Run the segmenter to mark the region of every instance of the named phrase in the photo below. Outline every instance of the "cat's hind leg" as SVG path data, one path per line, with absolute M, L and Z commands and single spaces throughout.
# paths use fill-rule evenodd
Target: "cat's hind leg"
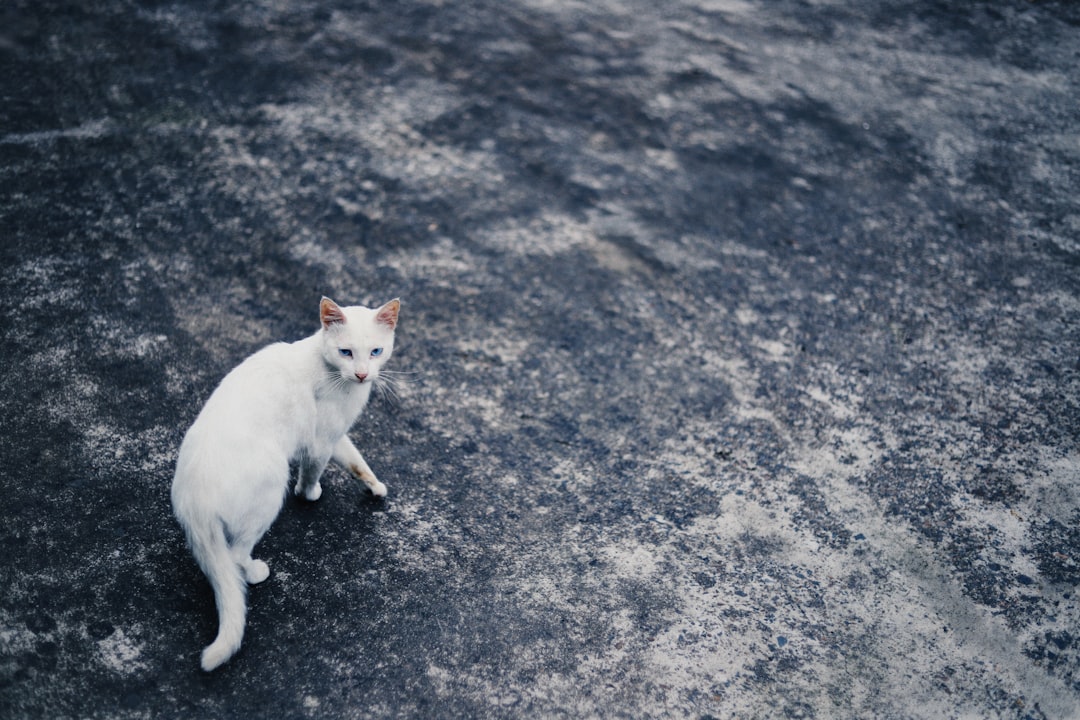
M 345 434 L 336 444 L 333 451 L 333 459 L 348 470 L 352 475 L 363 482 L 372 494 L 378 498 L 385 497 L 387 493 L 387 487 L 378 480 L 358 450 Z
M 243 570 L 246 581 L 250 584 L 257 584 L 263 582 L 268 578 L 270 573 L 268 565 L 264 561 L 252 559 L 249 555 L 242 565 Z
M 233 560 L 240 570 L 242 576 L 249 585 L 261 583 L 267 579 L 270 573 L 268 565 L 264 561 L 252 559 L 252 553 L 255 542 L 245 539 L 233 540 L 229 547 L 229 552 Z
M 250 585 L 257 584 L 266 580 L 270 573 L 268 565 L 264 561 L 251 558 L 254 546 L 261 537 L 262 533 L 252 534 L 239 537 L 230 538 L 229 553 L 233 560 L 240 570 L 242 578 Z
M 280 509 L 282 498 L 281 494 L 260 493 L 250 497 L 245 511 L 238 517 L 234 516 L 226 529 L 229 554 L 239 569 L 242 577 L 249 585 L 261 583 L 269 577 L 269 567 L 264 561 L 253 559 L 252 554 L 254 547 L 268 530 Z M 287 464 L 282 471 L 287 482 Z

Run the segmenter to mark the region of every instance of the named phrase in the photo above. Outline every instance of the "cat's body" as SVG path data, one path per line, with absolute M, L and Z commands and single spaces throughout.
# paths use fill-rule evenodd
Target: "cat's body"
M 172 490 L 173 511 L 185 531 L 193 555 L 213 586 L 219 618 L 217 639 L 202 652 L 202 669 L 210 671 L 229 659 L 241 646 L 246 616 L 246 585 L 264 581 L 270 573 L 266 563 L 251 558 L 252 549 L 266 532 L 281 509 L 288 486 L 291 460 L 299 466 L 295 493 L 313 501 L 321 495 L 320 477 L 330 458 L 341 464 L 380 498 L 387 493 L 346 434 L 365 406 L 382 366 L 391 354 L 400 304 L 396 299 L 376 310 L 360 307 L 341 308 L 325 297 L 320 304 L 321 330 L 297 342 L 272 344 L 246 359 L 222 380 L 187 433 L 180 448 Z

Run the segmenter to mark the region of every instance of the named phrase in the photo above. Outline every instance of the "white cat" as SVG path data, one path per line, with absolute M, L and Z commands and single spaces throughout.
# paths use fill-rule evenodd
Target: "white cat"
M 387 493 L 346 434 L 366 404 L 384 363 L 392 354 L 400 304 L 397 298 L 377 309 L 340 306 L 324 296 L 320 305 L 321 330 L 298 342 L 273 344 L 248 357 L 222 380 L 187 433 L 180 447 L 172 490 L 173 511 L 185 531 L 192 553 L 213 587 L 219 618 L 218 637 L 202 652 L 201 667 L 208 672 L 227 661 L 240 647 L 246 624 L 246 586 L 264 581 L 270 573 L 265 561 L 251 559 L 252 549 L 266 532 L 281 509 L 288 485 L 290 460 L 299 464 L 295 493 L 313 501 L 321 496 L 320 476 L 331 458 L 345 467 L 378 498 Z

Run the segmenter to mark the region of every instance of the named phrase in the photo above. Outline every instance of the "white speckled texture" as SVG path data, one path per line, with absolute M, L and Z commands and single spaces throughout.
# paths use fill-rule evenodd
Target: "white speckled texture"
M 1080 277 L 1079 10 L 1069 3 L 788 0 L 354 2 L 301 0 L 229 4 L 17 1 L 0 9 L 0 300 L 0 458 L 0 717 L 637 718 L 1068 718 L 1080 716 Z M 177 443 L 217 380 L 258 346 L 311 333 L 322 293 L 350 303 L 404 301 L 392 369 L 403 372 L 396 396 L 374 402 L 352 436 L 391 494 L 376 502 L 341 470 L 329 471 L 318 503 L 289 502 L 258 550 L 272 576 L 250 592 L 248 633 L 239 655 L 211 676 L 196 661 L 216 626 L 212 596 L 170 514 L 168 491 Z

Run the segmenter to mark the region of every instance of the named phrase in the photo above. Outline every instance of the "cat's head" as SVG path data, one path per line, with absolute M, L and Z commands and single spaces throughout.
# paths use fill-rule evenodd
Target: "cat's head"
M 400 302 L 395 299 L 376 309 L 359 306 L 341 307 L 328 297 L 323 297 L 320 304 L 322 352 L 326 364 L 340 375 L 344 380 L 360 384 L 374 382 L 378 377 L 381 367 L 392 355 L 394 341 L 394 331 L 397 325 Z

